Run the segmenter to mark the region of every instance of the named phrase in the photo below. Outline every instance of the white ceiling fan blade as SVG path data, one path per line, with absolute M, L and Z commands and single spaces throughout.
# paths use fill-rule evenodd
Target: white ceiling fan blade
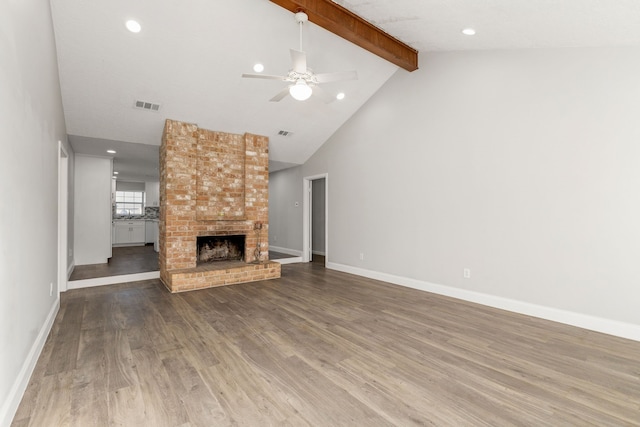
M 318 74 L 314 75 L 319 83 L 324 83 L 337 81 L 350 80 L 358 79 L 356 71 L 347 71 L 343 72 L 328 73 Z
M 312 91 L 313 96 L 320 98 L 323 102 L 327 104 L 332 102 L 336 99 L 332 97 L 328 94 L 328 93 L 321 89 L 317 86 L 314 86 L 312 89 L 313 93 Z
M 270 102 L 278 102 L 280 101 L 289 94 L 289 86 L 281 91 L 272 98 L 271 97 Z
M 283 81 L 286 80 L 286 76 L 267 75 L 261 74 L 248 74 L 246 73 L 241 75 L 244 78 L 251 78 L 264 79 L 279 80 Z
M 307 72 L 307 66 L 306 55 L 304 52 L 293 49 L 290 49 L 290 51 L 292 62 L 292 68 L 295 72 L 303 74 Z

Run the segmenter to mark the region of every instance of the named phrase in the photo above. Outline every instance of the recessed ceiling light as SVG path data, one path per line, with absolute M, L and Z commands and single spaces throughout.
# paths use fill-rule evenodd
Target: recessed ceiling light
M 114 175 L 118 175 L 120 173 L 116 171 L 113 172 Z
M 466 28 L 462 30 L 462 33 L 465 35 L 469 35 L 469 36 L 473 35 L 477 34 L 476 33 L 475 29 L 471 28 Z
M 107 153 L 112 154 L 116 154 L 116 151 L 114 150 L 110 150 L 112 149 L 108 150 L 107 149 Z
M 137 33 L 141 31 L 141 26 L 137 21 L 133 20 L 128 20 L 125 25 L 126 25 L 126 27 L 130 32 Z
M 264 68 L 263 64 L 259 63 L 257 63 L 253 66 L 253 70 L 258 73 L 262 72 L 264 69 Z
M 341 92 L 336 95 L 336 99 L 341 100 L 343 100 L 345 97 L 345 93 Z

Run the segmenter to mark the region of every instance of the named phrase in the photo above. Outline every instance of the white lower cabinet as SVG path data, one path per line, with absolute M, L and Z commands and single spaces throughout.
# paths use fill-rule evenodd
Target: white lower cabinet
M 145 245 L 145 220 L 134 220 L 132 221 L 115 221 L 114 245 Z
M 154 243 L 155 238 L 154 233 L 154 222 L 150 220 L 146 221 L 145 222 L 145 241 L 148 245 L 150 243 Z

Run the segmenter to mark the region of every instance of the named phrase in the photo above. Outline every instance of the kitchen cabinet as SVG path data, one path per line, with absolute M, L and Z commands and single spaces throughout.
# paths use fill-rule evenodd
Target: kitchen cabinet
M 145 220 L 124 220 L 124 221 L 115 221 L 114 240 L 114 245 L 145 245 Z
M 115 206 L 116 200 L 116 180 L 117 179 L 113 178 L 111 180 L 111 202 L 112 206 Z
M 154 225 L 154 221 L 148 220 L 146 221 L 145 222 L 145 241 L 147 244 L 152 243 L 154 243 L 155 239 L 155 232 L 157 221 Z
M 145 182 L 145 207 L 159 207 L 159 182 L 155 181 L 151 182 Z

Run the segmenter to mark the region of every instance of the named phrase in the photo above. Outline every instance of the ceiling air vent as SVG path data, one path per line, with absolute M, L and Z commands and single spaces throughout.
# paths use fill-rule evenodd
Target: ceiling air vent
M 159 111 L 160 105 L 158 104 L 145 101 L 136 100 L 135 103 L 134 107 L 138 109 L 141 109 L 155 112 Z
M 292 132 L 284 130 L 280 130 L 278 133 L 279 136 L 286 136 L 284 137 L 292 135 Z

